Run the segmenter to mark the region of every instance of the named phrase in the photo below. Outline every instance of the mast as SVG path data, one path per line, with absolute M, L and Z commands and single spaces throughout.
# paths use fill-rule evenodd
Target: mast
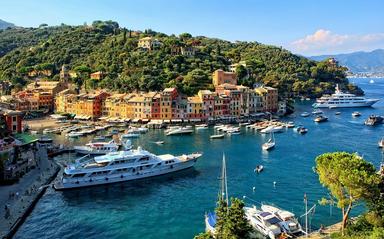
M 305 211 L 305 227 L 306 237 L 308 237 L 308 203 L 306 193 L 304 195 Z

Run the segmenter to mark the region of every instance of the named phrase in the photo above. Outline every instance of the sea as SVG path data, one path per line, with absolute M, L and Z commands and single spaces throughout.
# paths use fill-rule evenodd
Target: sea
M 341 221 L 341 214 L 335 205 L 322 206 L 317 202 L 322 198 L 329 198 L 328 191 L 319 183 L 318 176 L 314 171 L 315 159 L 320 154 L 337 151 L 355 152 L 379 168 L 382 155 L 377 143 L 384 135 L 384 124 L 374 127 L 364 126 L 364 120 L 371 114 L 384 115 L 384 79 L 375 78 L 372 84 L 369 78 L 349 79 L 361 87 L 368 97 L 382 99 L 374 107 L 354 109 L 323 109 L 325 115 L 329 117 L 329 122 L 315 123 L 312 116 L 304 118 L 299 115 L 303 112 L 312 112 L 313 101 L 298 100 L 295 105 L 296 113 L 282 120 L 304 125 L 309 130 L 307 134 L 301 135 L 290 129 L 275 135 L 276 148 L 268 152 L 262 151 L 261 146 L 269 137 L 244 128 L 240 135 L 227 136 L 223 139 L 211 140 L 209 136 L 215 133 L 213 128 L 196 131 L 191 136 L 165 136 L 164 130 L 151 130 L 145 135 L 133 140 L 133 144 L 156 154 L 170 153 L 175 155 L 201 151 L 203 155 L 193 168 L 170 175 L 136 181 L 58 192 L 50 188 L 37 204 L 34 210 L 14 236 L 19 239 L 34 238 L 110 238 L 154 239 L 162 238 L 173 239 L 192 238 L 197 234 L 205 230 L 204 217 L 205 213 L 214 210 L 219 190 L 219 180 L 223 154 L 226 156 L 229 197 L 241 198 L 249 206 L 265 203 L 272 204 L 293 212 L 303 223 L 305 210 L 304 203 L 304 193 L 308 197 L 308 208 L 315 205 L 315 209 L 309 214 L 309 226 L 314 230 L 321 225 L 328 225 Z M 57 142 L 78 145 L 87 143 L 91 138 L 69 141 L 62 136 L 54 136 Z M 66 154 L 54 159 L 62 163 L 75 160 L 76 154 Z M 364 205 L 353 208 L 352 215 L 357 215 L 364 210 Z M 259 174 L 254 172 L 255 165 L 264 165 L 264 171 Z M 351 113 L 357 110 L 363 115 L 357 118 L 352 117 Z M 153 143 L 160 140 L 165 142 L 162 146 Z

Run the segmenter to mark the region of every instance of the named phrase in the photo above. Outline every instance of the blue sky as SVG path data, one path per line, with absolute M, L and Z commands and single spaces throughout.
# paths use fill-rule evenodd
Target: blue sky
M 115 20 L 122 26 L 132 29 L 142 30 L 148 28 L 169 34 L 187 32 L 193 35 L 202 35 L 230 40 L 256 41 L 267 44 L 282 46 L 296 53 L 306 55 L 313 55 L 333 53 L 343 53 L 361 50 L 367 51 L 379 48 L 384 48 L 384 0 L 252 0 L 164 0 L 149 0 L 145 1 L 133 0 L 95 0 L 89 1 L 73 0 L 0 0 L 0 18 L 20 26 L 37 26 L 42 23 L 57 25 L 62 23 L 74 25 L 79 25 L 85 22 L 90 23 L 94 20 Z

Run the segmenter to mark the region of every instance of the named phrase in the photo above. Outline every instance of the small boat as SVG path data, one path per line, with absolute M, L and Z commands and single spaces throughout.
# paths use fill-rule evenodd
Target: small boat
M 353 117 L 357 117 L 361 116 L 361 113 L 357 111 L 353 112 L 352 115 Z
M 289 122 L 284 125 L 288 128 L 294 128 L 295 126 L 294 122 Z
M 317 109 L 313 111 L 312 114 L 315 115 L 323 114 L 323 111 L 319 109 Z
M 104 136 L 97 136 L 93 138 L 94 143 L 95 142 L 96 142 L 100 141 L 98 142 L 103 141 L 107 138 Z
M 137 132 L 142 133 L 146 133 L 150 130 L 147 128 L 143 127 L 139 127 L 138 129 L 137 127 Z
M 239 123 L 239 125 L 240 127 L 247 126 L 251 124 L 250 122 L 242 122 L 244 123 Z
M 224 138 L 225 134 L 217 134 L 216 135 L 212 135 L 211 134 L 210 139 L 219 139 Z
M 133 138 L 137 138 L 140 137 L 140 134 L 134 133 L 129 133 L 127 134 L 122 134 L 120 138 L 123 139 Z
M 308 131 L 308 129 L 302 126 L 298 126 L 298 127 L 294 129 L 297 133 L 304 134 L 306 134 Z
M 208 129 L 208 125 L 206 124 L 198 124 L 200 125 L 195 125 L 195 129 L 198 130 L 204 129 Z
M 271 133 L 271 137 L 270 138 L 267 142 L 262 145 L 262 149 L 267 151 L 275 147 L 275 144 L 274 135 L 275 134 Z
M 380 148 L 384 148 L 384 136 L 378 143 L 378 145 Z
M 318 123 L 327 121 L 328 119 L 328 117 L 321 115 L 318 116 L 313 120 Z
M 335 112 L 335 115 L 340 115 L 342 113 L 340 112 Z
M 154 143 L 159 145 L 164 144 L 164 141 L 155 141 Z
M 374 84 L 375 82 L 372 78 L 369 82 L 370 84 Z
M 260 133 L 277 133 L 282 132 L 284 131 L 284 127 L 282 126 L 275 126 L 271 125 L 273 126 L 268 126 L 268 127 L 261 130 Z
M 192 131 L 191 127 L 177 127 L 177 128 L 169 130 L 166 134 L 167 136 L 178 135 L 192 134 L 193 133 L 193 129 Z
M 375 126 L 375 125 L 383 123 L 384 118 L 380 116 L 375 115 L 371 115 L 365 122 L 365 125 L 371 126 Z
M 82 132 L 71 132 L 66 135 L 66 136 L 70 138 L 76 138 L 84 135 L 83 134 Z
M 263 171 L 264 168 L 263 165 L 257 165 L 255 169 L 254 168 L 254 172 L 255 172 L 259 173 Z

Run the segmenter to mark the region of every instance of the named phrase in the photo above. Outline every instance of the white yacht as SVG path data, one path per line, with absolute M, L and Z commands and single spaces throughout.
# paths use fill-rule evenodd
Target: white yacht
M 119 147 L 120 146 L 116 144 L 114 140 L 112 140 L 108 142 L 91 142 L 87 144 L 84 146 L 74 146 L 74 148 L 75 152 L 79 154 L 92 155 L 103 155 L 112 152 L 118 151 Z M 125 149 L 127 150 L 131 147 L 131 143 L 128 139 L 124 145 Z
M 55 181 L 54 186 L 55 190 L 60 190 L 98 185 L 120 182 L 152 177 L 174 172 L 189 168 L 193 166 L 202 154 L 198 153 L 188 154 L 189 155 L 174 156 L 169 154 L 161 155 L 155 155 L 138 147 L 137 149 L 128 151 L 121 151 L 109 153 L 105 155 L 96 157 L 82 162 L 86 156 L 76 160 L 76 163 L 69 165 L 65 168 L 62 176 Z
M 204 129 L 208 129 L 208 125 L 206 124 L 197 124 L 199 125 L 195 125 L 195 129 L 198 130 Z
M 272 239 L 277 239 L 282 234 L 282 230 L 281 229 L 280 224 L 282 220 L 278 218 L 270 212 L 266 212 L 259 210 L 254 206 L 252 207 L 244 207 L 245 213 L 247 218 L 249 222 L 255 230 L 259 231 L 262 234 Z
M 277 133 L 282 132 L 284 131 L 284 127 L 282 126 L 278 126 L 270 125 L 272 126 L 268 126 L 268 127 L 261 130 L 260 133 L 266 134 L 269 133 Z
M 166 135 L 169 136 L 174 135 L 191 134 L 193 133 L 193 129 L 190 127 L 177 127 L 175 128 L 170 128 L 170 129 L 166 131 Z
M 297 219 L 296 219 L 294 214 L 288 211 L 283 210 L 279 208 L 269 205 L 265 205 L 264 203 L 261 207 L 261 210 L 272 214 L 282 220 L 280 224 L 282 230 L 288 234 L 291 235 L 297 236 L 305 234 L 305 233 Z
M 335 89 L 336 89 L 334 94 L 330 95 L 324 95 L 320 98 L 315 101 L 317 102 L 313 104 L 313 107 L 318 108 L 333 108 L 354 107 L 369 107 L 379 101 L 379 99 L 370 99 L 352 94 L 348 93 L 345 93 L 340 90 L 338 85 L 337 84 Z

